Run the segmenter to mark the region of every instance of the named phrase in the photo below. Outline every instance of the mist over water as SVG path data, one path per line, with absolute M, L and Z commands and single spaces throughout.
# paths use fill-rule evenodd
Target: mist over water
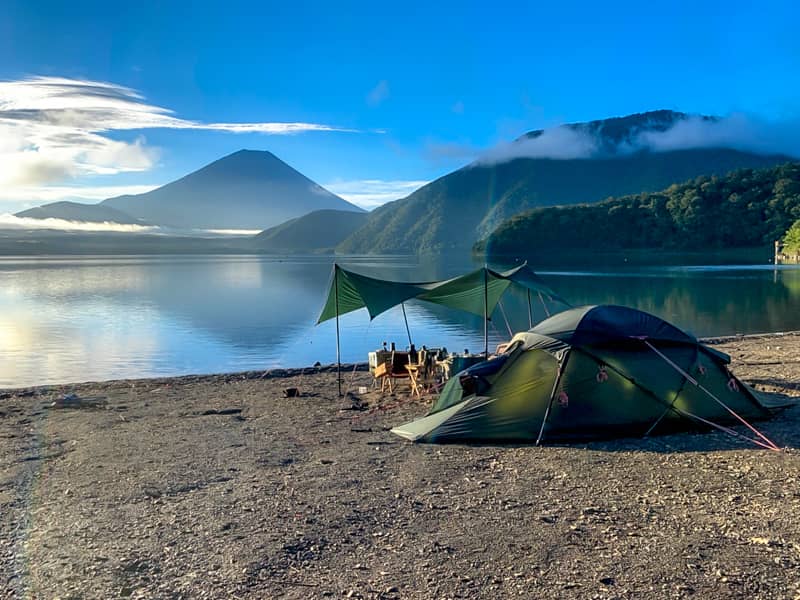
M 331 276 L 331 257 L 281 259 L 261 256 L 158 256 L 154 257 L 0 258 L 0 388 L 94 380 L 306 366 L 335 362 L 335 321 L 315 326 Z M 545 281 L 572 304 L 616 303 L 652 312 L 700 336 L 800 329 L 800 269 L 764 266 L 718 267 L 637 266 L 621 268 L 555 268 L 550 265 L 538 271 Z M 483 327 L 481 318 L 432 305 L 410 302 L 406 305 L 411 334 L 416 345 L 445 346 L 454 352 L 483 350 Z M 409 342 L 399 307 L 371 321 L 364 310 L 343 316 L 340 323 L 342 358 L 345 362 L 366 360 L 367 352 L 387 341 L 404 348 Z M 349 268 L 397 280 L 428 280 L 453 276 L 476 267 L 465 260 L 418 261 L 414 258 L 338 259 Z M 511 291 L 503 299 L 505 316 L 496 310 L 490 328 L 490 349 L 509 337 L 505 318 L 513 332 L 528 328 L 527 296 Z M 536 297 L 532 306 L 534 322 L 547 315 Z

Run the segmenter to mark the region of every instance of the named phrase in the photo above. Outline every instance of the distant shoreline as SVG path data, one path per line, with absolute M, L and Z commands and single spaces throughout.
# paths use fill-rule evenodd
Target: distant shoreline
M 766 246 L 714 249 L 641 248 L 596 250 L 572 249 L 560 249 L 556 252 L 533 252 L 529 254 L 475 253 L 468 248 L 432 253 L 410 254 L 339 254 L 332 248 L 280 250 L 257 247 L 252 236 L 192 236 L 120 232 L 70 232 L 54 230 L 34 230 L 0 229 L 0 257 L 62 256 L 66 257 L 147 255 L 152 256 L 206 255 L 215 256 L 246 255 L 276 257 L 319 256 L 339 259 L 359 256 L 381 259 L 401 256 L 418 259 L 434 257 L 461 256 L 476 263 L 488 261 L 498 264 L 512 264 L 527 260 L 535 269 L 552 266 L 593 265 L 617 265 L 621 266 L 683 264 L 773 264 L 774 250 Z

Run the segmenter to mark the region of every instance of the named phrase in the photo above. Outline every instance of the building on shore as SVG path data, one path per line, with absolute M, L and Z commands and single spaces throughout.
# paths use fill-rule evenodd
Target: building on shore
M 774 257 L 774 264 L 800 264 L 800 249 L 790 253 L 785 252 L 783 242 L 777 239 L 774 243 L 775 250 Z

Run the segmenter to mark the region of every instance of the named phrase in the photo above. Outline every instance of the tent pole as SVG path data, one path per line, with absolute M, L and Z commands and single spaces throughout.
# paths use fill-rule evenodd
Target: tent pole
M 531 298 L 530 289 L 527 289 L 528 312 L 529 324 L 529 329 L 532 328 L 532 315 Z
M 488 268 L 485 264 L 484 269 L 484 354 L 487 359 L 488 357 L 488 317 L 489 319 L 488 310 Z
M 642 437 L 648 437 L 655 429 L 667 414 L 674 410 L 674 406 L 680 396 L 687 381 L 685 378 L 684 378 L 679 389 L 678 389 L 672 402 L 668 405 L 664 411 L 658 418 L 649 428 Z
M 684 377 L 672 401 L 658 418 L 649 428 L 645 433 L 643 437 L 647 437 L 651 434 L 666 415 L 670 413 L 670 411 L 674 409 L 675 404 L 682 393 L 688 380 Z M 694 357 L 693 362 L 697 364 L 699 352 L 696 346 L 694 349 Z
M 412 340 L 408 323 L 405 309 L 404 304 L 404 302 L 401 302 L 401 306 L 405 324 L 406 329 L 409 342 L 409 346 L 413 345 L 412 344 Z
M 335 299 L 336 325 L 336 346 L 337 368 L 337 376 L 338 396 L 342 398 L 341 379 L 341 366 L 340 343 L 339 316 L 338 278 L 338 265 L 334 262 L 334 277 Z
M 539 434 L 536 441 L 536 446 L 540 445 L 546 424 L 558 386 L 560 382 L 570 355 L 568 351 L 563 360 L 559 365 L 557 376 L 554 382 L 545 412 Z

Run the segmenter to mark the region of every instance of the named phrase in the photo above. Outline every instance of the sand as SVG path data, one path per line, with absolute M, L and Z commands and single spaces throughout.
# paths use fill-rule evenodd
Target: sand
M 250 374 L 107 382 L 8 391 L 0 395 L 0 596 L 38 598 L 649 598 L 800 598 L 800 409 L 792 408 L 758 427 L 785 449 L 779 453 L 751 447 L 721 433 L 701 433 L 566 446 L 416 445 L 393 436 L 387 429 L 426 412 L 431 399 L 409 400 L 405 393 L 382 397 L 371 391 L 355 400 L 337 398 L 334 373 L 266 377 Z M 765 391 L 800 396 L 800 334 L 720 339 L 715 346 L 732 355 L 734 373 Z M 81 408 L 56 408 L 51 404 L 68 392 L 85 401 Z M 347 374 L 354 387 L 371 384 L 368 373 Z M 300 397 L 282 397 L 287 387 L 299 388 Z

